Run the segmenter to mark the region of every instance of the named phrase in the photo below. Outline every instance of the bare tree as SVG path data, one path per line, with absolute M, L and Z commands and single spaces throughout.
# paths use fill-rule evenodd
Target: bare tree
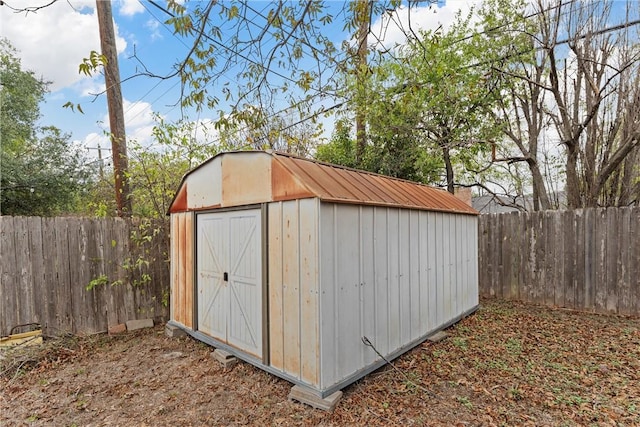
M 610 1 L 595 2 L 559 1 L 550 6 L 548 2 L 538 0 L 537 9 L 532 15 L 534 27 L 526 30 L 531 55 L 519 55 L 504 72 L 518 80 L 506 98 L 501 113 L 506 120 L 506 135 L 515 145 L 520 153 L 505 160 L 526 162 L 531 173 L 535 209 L 548 209 L 554 207 L 550 197 L 549 184 L 544 178 L 544 165 L 540 162 L 541 154 L 540 140 L 550 135 L 559 141 L 559 154 L 564 160 L 565 188 L 568 207 L 573 208 L 632 204 L 640 202 L 638 178 L 640 174 L 638 165 L 640 140 L 640 51 L 638 43 L 638 3 L 628 2 L 623 6 Z M 615 22 L 614 7 L 626 7 L 626 14 L 622 15 L 623 22 Z

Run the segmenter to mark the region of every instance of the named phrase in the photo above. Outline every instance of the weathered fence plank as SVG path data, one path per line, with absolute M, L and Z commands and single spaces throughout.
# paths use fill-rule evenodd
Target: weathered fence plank
M 14 217 L 0 217 L 0 247 L 2 251 L 2 255 L 0 258 L 1 278 L 0 294 L 2 306 L 0 306 L 0 327 L 2 327 L 2 331 L 9 331 L 12 326 L 17 324 L 17 314 L 14 309 L 18 300 L 18 294 L 19 284 L 17 279 L 18 275 L 18 264 L 16 260 L 15 236 Z
M 501 297 L 595 312 L 640 315 L 640 207 L 585 209 L 571 211 L 554 211 L 523 213 L 489 214 L 479 216 L 479 258 L 481 262 L 480 293 L 484 296 Z
M 65 333 L 91 333 L 105 331 L 113 324 L 144 318 L 166 319 L 168 315 L 169 267 L 167 260 L 168 238 L 159 232 L 141 241 L 131 242 L 132 232 L 139 233 L 140 221 L 117 219 L 10 217 L 0 216 L 0 246 L 2 253 L 0 260 L 0 334 L 6 335 L 14 325 L 35 322 L 41 323 L 46 334 L 55 335 Z M 144 260 L 141 267 L 131 266 L 139 256 Z M 86 286 L 101 276 L 103 280 L 94 281 L 94 287 L 88 290 Z

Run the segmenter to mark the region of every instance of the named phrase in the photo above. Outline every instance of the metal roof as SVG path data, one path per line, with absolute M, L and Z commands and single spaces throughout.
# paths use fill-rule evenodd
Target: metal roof
M 345 167 L 297 157 L 289 154 L 273 152 L 272 156 L 301 180 L 309 190 L 322 200 L 336 202 L 375 205 L 395 206 L 418 209 L 445 211 L 451 211 L 472 214 L 477 214 L 476 210 L 446 191 L 409 181 Z
M 298 157 L 290 154 L 270 151 L 245 151 L 221 153 L 186 174 L 168 212 L 207 208 L 207 206 L 199 206 L 191 208 L 187 202 L 187 188 L 189 176 L 220 157 L 223 157 L 218 163 L 224 164 L 224 156 L 248 156 L 249 153 L 258 154 L 262 163 L 265 155 L 270 157 L 270 176 L 260 181 L 270 181 L 271 185 L 262 202 L 313 197 L 329 202 L 398 207 L 415 209 L 478 215 L 477 211 L 453 195 L 443 190 L 414 182 Z M 226 207 L 224 202 L 208 208 Z M 244 178 L 239 174 L 248 172 L 237 170 L 239 180 Z M 247 191 L 255 192 L 255 186 Z M 256 163 L 257 159 L 252 159 L 252 164 Z M 225 172 L 222 176 L 227 176 L 230 172 Z M 255 170 L 251 166 L 247 170 Z

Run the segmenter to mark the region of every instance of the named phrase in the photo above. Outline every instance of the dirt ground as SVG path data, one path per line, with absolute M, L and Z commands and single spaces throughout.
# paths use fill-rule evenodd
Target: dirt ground
M 242 362 L 225 371 L 211 356 L 211 348 L 190 338 L 167 338 L 162 326 L 116 336 L 72 337 L 48 341 L 38 350 L 11 350 L 0 355 L 0 425 L 73 426 L 132 426 L 317 425 L 325 426 L 358 425 L 443 425 L 470 426 L 517 425 L 583 425 L 640 426 L 640 320 L 571 312 L 509 302 L 485 301 L 477 313 L 448 329 L 449 338 L 439 343 L 424 343 L 393 362 L 343 390 L 344 396 L 332 414 L 286 400 L 291 384 Z

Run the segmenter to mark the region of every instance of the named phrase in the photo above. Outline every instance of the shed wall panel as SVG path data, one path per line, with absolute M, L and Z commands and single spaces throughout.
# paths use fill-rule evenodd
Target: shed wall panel
M 408 293 L 410 312 L 410 334 L 409 339 L 413 340 L 420 337 L 424 326 L 421 316 L 421 305 L 422 301 L 420 265 L 420 211 L 409 211 L 409 223 L 408 234 L 410 237 L 408 242 L 409 252 L 407 255 L 409 276 L 409 293 Z
M 171 319 L 187 327 L 192 328 L 193 324 L 193 234 L 193 213 L 189 212 L 171 214 L 171 296 L 170 301 Z
M 386 224 L 387 234 L 387 251 L 382 262 L 386 262 L 388 275 L 387 286 L 388 310 L 388 340 L 390 349 L 395 349 L 399 347 L 401 342 L 400 315 L 400 305 L 399 301 L 400 297 L 399 280 L 399 239 L 399 209 L 387 209 L 387 220 Z
M 389 320 L 388 288 L 389 280 L 388 255 L 388 246 L 389 236 L 387 228 L 388 214 L 388 208 L 376 207 L 372 209 L 374 214 L 374 233 L 376 237 L 373 250 L 374 254 L 375 299 L 374 309 L 375 309 L 374 315 L 376 328 L 376 333 L 372 341 L 379 351 L 383 354 L 387 354 L 390 350 L 389 335 L 390 337 Z
M 477 265 L 473 259 L 476 254 L 476 218 L 449 214 L 392 208 L 320 203 L 320 265 L 321 385 L 325 390 L 379 359 L 374 350 L 363 343 L 362 338 L 367 337 L 376 350 L 386 356 L 392 354 L 452 321 L 477 305 Z
M 412 316 L 410 279 L 412 274 L 411 270 L 410 261 L 411 238 L 410 233 L 410 210 L 399 210 L 398 225 L 399 225 L 398 242 L 398 271 L 399 309 L 398 311 L 400 319 L 400 342 L 406 343 L 411 341 L 411 318 Z
M 282 260 L 283 244 L 282 211 L 282 202 L 277 203 L 269 203 L 268 208 L 268 248 L 269 276 L 268 280 L 269 298 L 269 331 L 270 365 L 274 368 L 284 372 L 284 327 L 283 322 L 284 318 L 283 313 L 283 275 Z
M 189 174 L 187 185 L 187 205 L 189 209 L 197 209 L 205 207 L 220 206 L 222 202 L 222 191 L 221 162 L 223 157 L 216 157 L 211 160 L 209 165 L 205 168 L 196 169 Z
M 361 338 L 360 309 L 360 249 L 360 234 L 359 207 L 354 205 L 338 206 L 334 204 L 336 224 L 333 243 L 333 252 L 337 255 L 333 283 L 336 288 L 335 301 L 336 310 L 334 320 L 337 325 L 337 357 L 338 373 L 342 378 L 361 367 L 363 346 Z
M 283 255 L 282 259 L 283 279 L 283 304 L 284 362 L 284 371 L 291 374 L 296 378 L 300 378 L 300 351 L 300 301 L 299 250 L 299 217 L 298 204 L 296 200 L 292 203 L 283 203 Z
M 320 342 L 318 316 L 319 311 L 318 280 L 318 213 L 319 201 L 315 199 L 301 199 L 290 201 L 270 203 L 268 208 L 269 272 L 269 324 L 270 346 L 270 366 L 284 373 L 311 385 L 319 386 L 320 358 L 319 348 Z
M 260 153 L 244 153 L 243 155 L 237 156 L 222 156 L 222 172 L 221 182 L 216 183 L 221 185 L 222 203 L 220 204 L 224 207 L 229 206 L 238 206 L 264 202 L 266 199 L 270 200 L 272 191 L 271 186 L 271 160 L 269 156 L 265 156 Z
M 301 306 L 300 313 L 301 331 L 300 335 L 301 353 L 301 379 L 305 382 L 310 384 L 319 385 L 319 318 L 318 295 L 318 280 L 319 276 L 318 265 L 318 215 L 319 201 L 315 199 L 303 199 L 298 201 L 300 219 L 299 224 L 299 249 L 298 253 L 300 265 L 300 302 Z
M 360 265 L 360 300 L 362 304 L 362 309 L 360 313 L 361 335 L 369 339 L 373 339 L 377 336 L 376 329 L 376 297 L 375 278 L 376 267 L 374 253 L 377 235 L 374 225 L 375 221 L 375 210 L 359 207 L 360 223 L 360 253 L 362 254 Z M 374 362 L 377 357 L 374 352 L 365 350 L 362 354 L 361 361 L 361 366 L 366 366 Z

